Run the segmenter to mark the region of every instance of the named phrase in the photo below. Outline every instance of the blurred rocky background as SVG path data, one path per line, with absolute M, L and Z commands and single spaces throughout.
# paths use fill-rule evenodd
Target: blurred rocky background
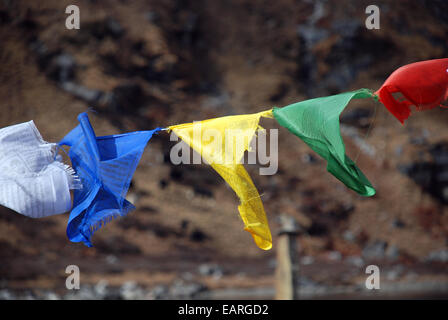
M 300 295 L 305 298 L 448 297 L 448 135 L 446 110 L 438 109 L 414 114 L 404 127 L 378 103 L 361 101 L 351 104 L 342 117 L 342 131 L 350 154 L 378 190 L 373 198 L 363 198 L 345 187 L 325 170 L 326 165 L 300 140 L 281 128 L 279 134 L 279 172 L 273 176 L 260 176 L 256 165 L 246 165 L 261 195 L 274 236 L 274 249 L 266 252 L 257 248 L 238 217 L 238 199 L 214 171 L 205 165 L 172 165 L 169 160 L 170 147 L 174 144 L 164 132 L 151 140 L 136 172 L 129 195 L 137 210 L 101 229 L 93 237 L 94 248 L 69 242 L 65 234 L 68 214 L 33 220 L 0 207 L 0 299 L 159 299 L 182 298 L 270 298 L 274 297 L 275 245 L 279 215 L 293 216 L 304 230 L 298 238 L 301 260 Z M 377 89 L 392 71 L 402 65 L 421 60 L 448 57 L 448 2 L 441 0 L 362 1 L 295 1 L 291 0 L 261 1 L 238 0 L 214 1 L 146 0 L 75 1 L 57 0 L 0 0 L 0 127 L 33 119 L 46 140 L 56 142 L 77 124 L 76 115 L 91 108 L 90 118 L 98 136 L 229 115 L 255 112 L 310 98 L 361 88 Z M 381 290 L 370 291 L 365 288 L 365 267 L 370 264 L 379 265 L 381 272 Z M 70 291 L 65 288 L 65 267 L 74 264 L 81 269 L 81 290 Z M 379 5 L 381 12 L 381 30 L 367 30 L 365 8 L 370 4 Z M 80 30 L 67 30 L 65 8 L 70 4 L 78 5 L 81 12 Z M 279 127 L 268 119 L 261 122 L 266 129 Z

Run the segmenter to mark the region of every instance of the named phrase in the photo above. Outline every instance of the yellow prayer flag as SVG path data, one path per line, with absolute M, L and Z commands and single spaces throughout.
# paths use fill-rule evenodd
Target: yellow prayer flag
M 249 145 L 259 126 L 260 116 L 272 118 L 272 109 L 258 113 L 246 115 L 229 116 L 167 127 L 168 129 L 174 131 L 181 139 L 202 156 L 222 177 L 226 181 L 239 197 L 241 203 L 238 208 L 242 219 L 245 225 L 244 229 L 252 234 L 255 242 L 261 249 L 268 250 L 272 248 L 272 238 L 263 205 L 259 194 L 248 173 L 240 162 L 246 150 L 249 150 Z

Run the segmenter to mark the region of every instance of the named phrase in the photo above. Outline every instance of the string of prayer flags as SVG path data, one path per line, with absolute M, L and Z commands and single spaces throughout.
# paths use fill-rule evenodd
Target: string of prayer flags
M 125 199 L 132 177 L 146 145 L 153 135 L 158 132 L 160 128 L 149 131 L 140 131 L 123 134 L 98 137 L 97 138 L 86 113 L 82 113 L 78 117 L 79 125 L 66 135 L 59 144 L 69 146 L 69 155 L 72 165 L 82 182 L 84 188 L 75 190 L 74 195 L 73 208 L 70 214 L 67 229 L 67 235 L 72 242 L 78 242 L 83 241 L 87 246 L 92 247 L 91 238 L 94 232 L 113 219 L 125 215 L 135 208 L 130 202 Z
M 82 242 L 92 247 L 91 238 L 94 232 L 113 219 L 125 215 L 135 207 L 125 199 L 133 175 L 144 150 L 152 136 L 162 130 L 172 131 L 194 150 L 225 180 L 241 200 L 238 208 L 245 230 L 251 234 L 258 247 L 268 251 L 272 246 L 272 237 L 261 198 L 251 178 L 241 162 L 246 151 L 250 151 L 250 143 L 259 128 L 260 117 L 275 118 L 278 123 L 300 138 L 313 150 L 327 161 L 327 170 L 348 187 L 363 196 L 373 196 L 376 191 L 363 173 L 346 154 L 345 147 L 340 131 L 340 115 L 352 99 L 373 99 L 381 102 L 402 124 L 410 116 L 412 106 L 418 111 L 447 106 L 444 101 L 448 99 L 448 58 L 417 62 L 403 66 L 392 73 L 376 93 L 363 89 L 304 101 L 254 114 L 230 116 L 171 126 L 166 129 L 157 128 L 149 131 L 139 131 L 124 134 L 96 137 L 87 114 L 83 113 L 78 116 L 79 125 L 69 132 L 61 141 L 59 145 L 71 147 L 68 153 L 73 167 L 63 164 L 58 152 L 58 144 L 45 142 L 32 121 L 0 129 L 0 204 L 28 217 L 38 218 L 62 213 L 71 210 L 67 227 L 67 236 L 73 242 Z M 70 189 L 74 190 L 73 207 L 71 203 Z
M 45 142 L 32 120 L 0 129 L 0 204 L 28 217 L 39 218 L 63 213 L 69 210 L 71 206 L 70 189 L 80 188 L 79 181 L 70 167 L 62 163 L 57 155 L 57 144 Z
M 375 190 L 362 172 L 350 158 L 345 154 L 345 146 L 340 131 L 339 116 L 352 99 L 358 99 L 373 98 L 374 96 L 368 89 L 361 89 L 360 90 L 343 93 L 336 95 L 308 100 L 286 106 L 287 107 L 273 109 L 273 114 L 278 123 L 300 138 L 313 150 L 327 161 L 327 170 L 348 187 L 354 190 L 361 195 L 366 196 L 374 196 Z
M 379 99 L 394 116 L 402 123 L 411 115 L 411 106 L 415 107 L 417 111 L 428 110 L 439 106 L 444 107 L 448 107 L 443 105 L 442 102 L 448 99 L 448 58 L 417 62 L 403 66 L 393 72 L 376 93 Z M 394 97 L 400 94 L 398 97 Z
M 269 250 L 272 246 L 272 238 L 262 201 L 258 192 L 244 166 L 240 163 L 245 151 L 249 149 L 249 145 L 259 126 L 260 117 L 272 118 L 272 111 L 268 110 L 260 113 L 230 116 L 206 120 L 197 122 L 171 126 L 167 129 L 171 130 L 194 150 L 199 153 L 202 157 L 229 185 L 240 199 L 239 212 L 245 226 L 245 230 L 251 233 L 255 242 L 260 249 Z

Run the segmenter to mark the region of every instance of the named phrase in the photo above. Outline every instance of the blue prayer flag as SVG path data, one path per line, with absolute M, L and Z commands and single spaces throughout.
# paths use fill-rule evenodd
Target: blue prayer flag
M 146 145 L 153 135 L 162 129 L 160 128 L 148 131 L 138 131 L 129 133 L 99 137 L 96 136 L 86 113 L 82 113 L 77 117 L 80 124 L 65 136 L 58 145 L 70 146 L 69 155 L 73 167 L 80 179 L 83 187 L 78 190 L 74 190 L 74 200 L 67 227 L 67 237 L 73 242 L 83 241 L 87 246 L 92 247 L 90 239 L 94 232 L 116 217 L 123 216 L 135 208 L 130 202 L 125 199 L 132 177 Z

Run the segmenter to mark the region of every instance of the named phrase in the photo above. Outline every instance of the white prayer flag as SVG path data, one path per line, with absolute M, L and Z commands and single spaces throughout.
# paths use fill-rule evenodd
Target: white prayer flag
M 61 162 L 61 157 L 57 155 L 57 144 L 44 141 L 33 121 L 30 121 L 0 129 L 0 204 L 24 215 L 34 218 L 38 218 L 63 213 L 71 209 L 71 200 L 70 189 L 78 188 L 80 183 L 71 167 Z

